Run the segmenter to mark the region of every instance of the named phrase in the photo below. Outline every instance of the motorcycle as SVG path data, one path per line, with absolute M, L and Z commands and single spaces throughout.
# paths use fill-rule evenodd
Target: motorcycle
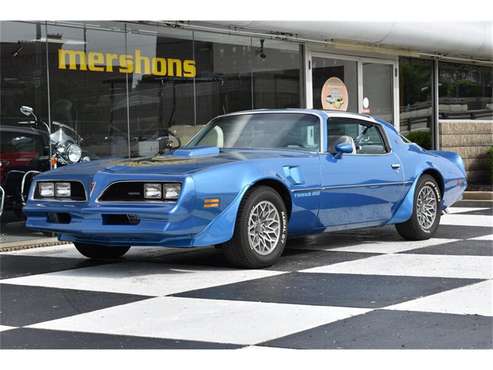
M 0 186 L 0 217 L 6 210 L 12 210 L 16 218 L 22 217 L 22 208 L 25 204 L 30 186 L 33 179 L 36 175 L 49 169 L 54 169 L 58 167 L 91 160 L 90 156 L 81 149 L 81 145 L 83 138 L 71 127 L 60 122 L 52 121 L 51 126 L 37 117 L 32 107 L 26 106 L 20 106 L 20 112 L 24 115 L 33 119 L 26 122 L 18 122 L 18 125 L 29 126 L 42 134 L 46 139 L 49 163 L 45 165 L 46 159 L 41 161 L 39 157 L 27 164 L 12 167 L 12 160 L 1 160 L 2 167 L 2 171 L 5 175 Z M 15 126 L 10 126 L 9 130 L 16 131 Z M 26 130 L 20 128 L 17 130 Z
M 46 122 L 38 119 L 34 112 L 33 108 L 26 106 L 20 106 L 20 112 L 29 117 L 33 117 L 35 125 L 37 126 L 41 124 L 45 127 L 49 135 L 51 149 L 50 151 L 51 155 L 50 159 L 51 169 L 57 168 L 59 166 L 81 162 L 90 161 L 90 157 L 82 151 L 80 144 L 82 143 L 83 139 L 73 128 L 60 122 L 52 121 L 52 126 L 58 127 L 57 131 L 51 132 L 50 127 Z M 72 133 L 73 137 L 67 134 L 66 132 Z

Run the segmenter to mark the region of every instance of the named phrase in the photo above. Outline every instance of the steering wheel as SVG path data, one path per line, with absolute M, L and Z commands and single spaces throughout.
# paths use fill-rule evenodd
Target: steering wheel
M 357 151 L 361 150 L 361 144 L 363 143 L 367 143 L 370 141 L 370 137 L 365 137 L 366 134 L 370 126 L 367 126 L 354 140 L 354 141 L 356 148 Z
M 163 135 L 158 138 L 158 139 L 160 143 L 160 149 L 169 150 L 177 149 L 177 148 L 181 147 L 181 141 L 179 137 L 174 134 L 169 130 L 166 130 Z

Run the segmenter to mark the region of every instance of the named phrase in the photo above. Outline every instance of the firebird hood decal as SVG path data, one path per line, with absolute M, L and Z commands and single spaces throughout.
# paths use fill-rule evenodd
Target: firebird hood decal
M 50 172 L 51 177 L 65 176 L 74 174 L 92 176 L 99 172 L 136 174 L 141 173 L 146 174 L 150 172 L 157 174 L 186 175 L 212 167 L 247 160 L 265 160 L 282 157 L 289 158 L 294 158 L 316 156 L 319 154 L 293 150 L 267 150 L 228 149 L 222 151 L 216 155 L 207 154 L 194 156 L 186 156 L 170 154 L 144 158 L 126 159 L 111 159 L 88 162 L 79 164 L 76 166 L 64 166 Z

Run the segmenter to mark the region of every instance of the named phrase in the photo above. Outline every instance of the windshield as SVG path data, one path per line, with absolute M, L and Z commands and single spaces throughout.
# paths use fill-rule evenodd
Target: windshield
M 199 132 L 186 147 L 205 146 L 216 146 L 220 148 L 285 148 L 312 151 L 320 151 L 320 121 L 318 117 L 312 114 L 296 113 L 256 113 L 254 114 L 243 114 L 221 117 L 212 121 Z

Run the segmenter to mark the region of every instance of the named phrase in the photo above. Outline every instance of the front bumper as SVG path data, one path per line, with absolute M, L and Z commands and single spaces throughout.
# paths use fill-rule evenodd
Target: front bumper
M 105 178 L 101 176 L 95 179 L 95 186 L 87 202 L 37 200 L 33 198 L 33 185 L 27 203 L 23 210 L 27 218 L 26 226 L 31 229 L 57 233 L 60 240 L 100 245 L 129 245 L 179 247 L 201 247 L 223 243 L 231 239 L 233 235 L 237 212 L 244 190 L 238 193 L 196 193 L 192 178 L 164 178 L 154 179 L 150 177 L 139 181 L 182 182 L 182 192 L 177 202 L 99 202 L 97 197 L 109 183 L 127 179 L 123 175 L 119 177 Z M 203 201 L 212 196 L 221 198 L 220 207 L 206 208 Z M 136 222 L 120 222 L 127 216 Z M 83 184 L 88 190 L 90 178 Z
M 135 245 L 185 247 L 191 247 L 194 236 L 205 228 L 210 221 L 206 218 L 192 217 L 189 211 L 185 209 L 181 209 L 174 203 L 167 203 L 157 206 L 99 206 L 95 207 L 72 204 L 55 205 L 43 202 L 29 204 L 24 208 L 24 212 L 27 216 L 26 226 L 31 229 L 59 233 L 59 240 L 107 245 Z M 132 223 L 121 223 L 127 215 L 131 216 Z M 113 217 L 121 221 L 115 223 Z

